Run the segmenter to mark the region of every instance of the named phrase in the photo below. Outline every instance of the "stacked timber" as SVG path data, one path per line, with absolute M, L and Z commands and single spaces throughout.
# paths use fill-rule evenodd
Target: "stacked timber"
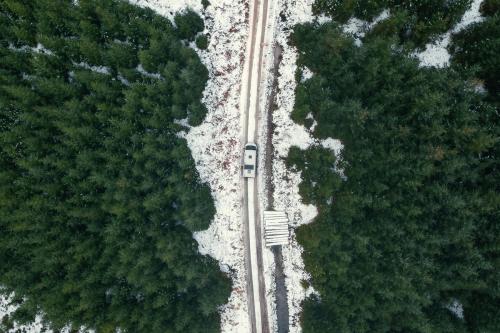
M 264 211 L 264 234 L 265 242 L 268 247 L 275 245 L 287 245 L 289 240 L 288 218 L 285 212 L 279 211 Z

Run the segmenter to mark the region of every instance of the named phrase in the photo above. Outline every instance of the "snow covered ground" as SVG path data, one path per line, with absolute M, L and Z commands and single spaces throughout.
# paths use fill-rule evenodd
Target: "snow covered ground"
M 210 184 L 216 207 L 216 214 L 209 228 L 194 235 L 199 244 L 199 249 L 202 254 L 207 254 L 218 260 L 222 269 L 231 275 L 233 282 L 233 289 L 229 301 L 222 309 L 222 332 L 248 332 L 250 328 L 247 306 L 247 297 L 245 272 L 242 215 L 242 189 L 240 183 L 242 113 L 239 109 L 240 88 L 248 29 L 248 3 L 242 0 L 212 0 L 206 10 L 199 13 L 205 18 L 206 33 L 211 36 L 207 51 L 197 51 L 209 72 L 209 80 L 205 89 L 203 101 L 208 110 L 206 119 L 200 126 L 192 128 L 186 136 L 202 180 Z

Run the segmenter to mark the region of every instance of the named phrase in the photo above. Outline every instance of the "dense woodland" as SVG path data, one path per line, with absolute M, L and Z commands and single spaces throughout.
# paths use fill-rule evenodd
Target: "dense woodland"
M 387 9 L 391 12 L 390 18 L 379 25 L 375 30 L 382 32 L 387 35 L 394 35 L 406 43 L 411 43 L 416 46 L 420 47 L 430 38 L 435 37 L 437 33 L 443 33 L 460 20 L 464 12 L 470 5 L 473 0 L 356 0 L 350 1 L 334 0 L 316 0 L 313 6 L 313 11 L 317 14 L 324 14 L 330 17 L 339 23 L 345 23 L 352 17 L 370 21 Z
M 500 128 L 498 108 L 499 95 L 500 13 L 498 0 L 486 0 L 481 9 L 486 19 L 453 36 L 449 49 L 452 57 L 450 66 L 441 69 L 420 67 L 412 52 L 451 28 L 460 18 L 470 1 L 353 1 L 316 0 L 315 11 L 331 16 L 335 21 L 323 24 L 315 23 L 296 26 L 290 42 L 299 49 L 299 65 L 308 67 L 314 74 L 310 79 L 298 83 L 293 120 L 312 129 L 316 138 L 338 138 L 345 144 L 341 156 L 335 157 L 330 150 L 316 146 L 304 151 L 292 147 L 287 162 L 290 168 L 303 172 L 300 190 L 305 202 L 315 204 L 320 212 L 313 223 L 299 228 L 298 238 L 303 247 L 306 270 L 312 274 L 311 284 L 320 293 L 305 300 L 302 324 L 305 333 L 344 332 L 433 333 L 456 332 L 500 333 Z M 363 38 L 360 46 L 338 26 L 353 16 L 370 20 L 388 8 L 391 16 L 377 25 Z
M 189 148 L 179 132 L 185 129 L 178 121 L 185 119 L 191 125 L 197 125 L 203 120 L 206 110 L 200 101 L 208 73 L 188 43 L 199 37 L 201 47 L 207 42 L 199 33 L 203 28 L 203 21 L 191 11 L 175 17 L 175 26 L 167 19 L 123 1 L 99 0 L 0 0 L 0 286 L 5 294 L 15 293 L 14 303 L 20 305 L 15 314 L 0 324 L 0 331 L 6 331 L 14 321 L 30 321 L 36 313 L 43 313 L 46 323 L 56 330 L 70 323 L 74 329 L 83 325 L 103 333 L 114 332 L 118 328 L 125 332 L 216 332 L 220 330 L 218 306 L 226 302 L 230 291 L 230 281 L 213 259 L 199 254 L 191 232 L 207 227 L 214 213 L 214 206 L 208 186 L 200 182 Z

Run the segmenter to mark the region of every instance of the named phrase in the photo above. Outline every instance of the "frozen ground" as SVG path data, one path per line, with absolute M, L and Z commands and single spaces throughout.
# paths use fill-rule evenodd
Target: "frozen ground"
M 248 26 L 248 8 L 243 0 L 212 0 L 205 13 L 206 32 L 210 34 L 210 42 L 207 50 L 198 52 L 203 62 L 209 71 L 209 80 L 205 90 L 203 101 L 209 110 L 206 119 L 200 126 L 192 128 L 186 136 L 202 180 L 210 185 L 216 206 L 216 214 L 208 230 L 196 233 L 194 238 L 198 241 L 200 253 L 210 255 L 218 260 L 223 270 L 229 272 L 233 281 L 233 289 L 229 301 L 222 309 L 222 332 L 249 332 L 249 325 L 245 271 L 242 215 L 242 190 L 240 183 L 241 146 L 240 142 L 241 130 L 241 113 L 239 109 L 239 94 Z
M 359 47 L 362 43 L 361 40 L 369 30 L 370 30 L 378 23 L 383 20 L 387 19 L 390 15 L 389 10 L 385 10 L 380 14 L 371 22 L 365 21 L 354 17 L 350 19 L 346 24 L 341 27 L 344 33 L 352 35 L 355 40 L 355 44 Z

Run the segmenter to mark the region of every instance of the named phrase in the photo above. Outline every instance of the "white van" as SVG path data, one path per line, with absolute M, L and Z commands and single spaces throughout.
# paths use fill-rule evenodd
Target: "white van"
M 254 178 L 256 173 L 257 159 L 257 148 L 256 144 L 252 143 L 248 143 L 245 145 L 244 158 L 243 173 L 243 177 L 250 178 Z

